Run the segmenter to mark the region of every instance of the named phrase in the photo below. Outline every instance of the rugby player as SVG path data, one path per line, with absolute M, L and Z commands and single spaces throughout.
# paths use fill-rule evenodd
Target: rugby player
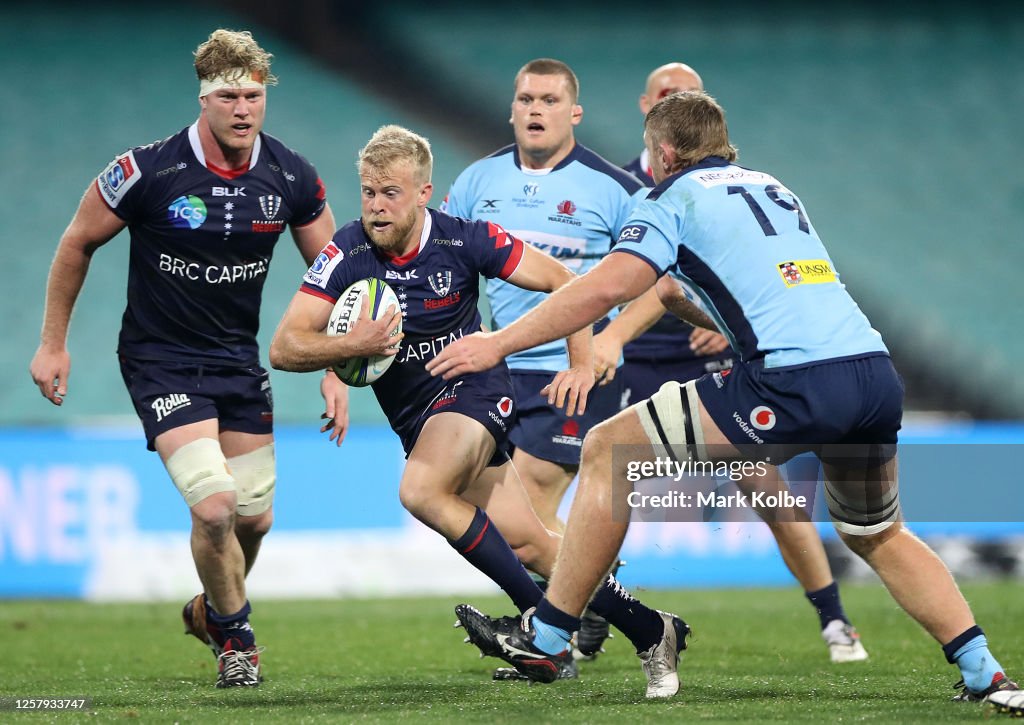
M 680 445 L 720 457 L 780 461 L 809 449 L 823 461 L 829 510 L 841 539 L 873 568 L 899 605 L 939 643 L 948 662 L 957 664 L 962 678 L 958 700 L 988 700 L 1015 714 L 1024 714 L 1024 693 L 1006 676 L 946 566 L 901 520 L 895 447 L 902 416 L 903 386 L 882 340 L 842 284 L 798 197 L 771 175 L 737 166 L 721 106 L 701 90 L 667 96 L 646 114 L 644 138 L 657 185 L 621 230 L 616 247 L 601 263 L 505 329 L 465 337 L 444 349 L 426 366 L 434 375 L 451 378 L 491 369 L 507 355 L 589 325 L 616 305 L 636 297 L 658 283 L 669 308 L 698 322 L 671 277 L 658 281 L 670 267 L 696 289 L 740 358 L 729 374 L 707 375 L 695 381 L 667 383 L 650 399 L 634 404 L 591 431 L 584 443 L 579 486 L 555 569 L 544 598 L 518 630 L 502 639 L 503 657 L 528 676 L 545 682 L 530 665 L 532 658 L 564 651 L 594 588 L 617 557 L 629 519 L 612 515 L 615 501 L 627 498 L 626 461 L 612 455 L 617 443 L 648 447 L 648 455 Z
M 55 405 L 62 405 L 69 389 L 70 357 L 66 343 L 71 314 L 95 252 L 127 226 L 131 238 L 127 298 L 117 353 L 125 383 L 143 427 L 148 448 L 157 452 L 191 512 L 191 551 L 203 589 L 182 611 L 186 630 L 208 645 L 218 659 L 217 687 L 256 686 L 260 681 L 259 649 L 250 623 L 245 581 L 271 524 L 275 474 L 272 396 L 268 372 L 261 366 L 256 340 L 262 290 L 275 245 L 287 226 L 303 258 L 311 264 L 335 228 L 320 177 L 307 160 L 264 131 L 267 86 L 277 82 L 271 71 L 271 57 L 248 32 L 217 29 L 194 51 L 200 111 L 195 123 L 164 140 L 131 149 L 117 156 L 89 187 L 61 240 L 49 274 L 41 342 L 30 366 L 31 375 L 43 395 Z M 347 388 L 333 375 L 321 387 L 337 438 L 347 425 Z
M 342 226 L 308 271 L 271 341 L 270 360 L 275 368 L 300 372 L 318 370 L 348 358 L 394 353 L 397 359 L 371 387 L 408 457 L 399 485 L 399 501 L 413 516 L 444 537 L 457 552 L 501 587 L 522 612 L 539 602 L 542 593 L 523 565 L 544 576 L 550 575 L 561 537 L 544 528 L 518 478 L 511 474 L 505 445 L 516 414 L 515 391 L 504 363 L 489 370 L 444 381 L 429 374 L 424 366 L 452 342 L 480 329 L 481 317 L 477 307 L 480 275 L 532 290 L 552 292 L 575 276 L 561 263 L 492 222 L 466 220 L 430 209 L 432 156 L 426 138 L 394 125 L 381 127 L 358 154 L 362 217 Z M 607 572 L 595 589 L 593 608 L 630 638 L 642 660 L 658 643 L 670 638 L 676 658 L 689 630 L 680 618 L 648 608 L 634 598 Z M 384 280 L 394 288 L 401 305 L 373 321 L 366 310 L 347 335 L 332 337 L 324 332 L 334 305 L 352 283 L 370 277 Z M 575 366 L 553 375 L 543 394 L 571 410 L 585 398 L 575 379 L 581 373 L 592 378 L 589 324 L 568 337 L 569 355 Z M 572 654 L 539 657 L 533 664 L 554 678 L 573 676 Z M 497 637 L 472 641 L 486 653 L 498 654 Z M 651 686 L 668 687 L 661 679 L 675 677 L 674 666 L 671 673 L 656 672 Z M 456 612 L 463 623 L 483 614 L 462 608 Z M 511 632 L 518 624 L 515 618 L 500 621 Z M 391 337 L 401 316 L 403 333 Z

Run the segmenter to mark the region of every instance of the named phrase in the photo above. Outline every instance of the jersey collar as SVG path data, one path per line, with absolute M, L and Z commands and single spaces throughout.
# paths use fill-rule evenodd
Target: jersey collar
M 198 120 L 188 128 L 188 137 L 190 145 L 194 154 L 201 166 L 207 167 L 207 162 L 200 141 L 198 129 Z M 258 160 L 262 145 L 262 134 L 257 136 L 253 146 L 250 161 L 248 166 L 248 170 L 252 170 L 255 166 Z
M 394 256 L 381 252 L 388 262 L 395 264 L 399 266 L 404 266 L 414 259 L 422 250 L 430 237 L 432 226 L 432 216 L 429 208 L 424 208 L 425 217 L 420 240 L 418 246 L 404 255 L 400 256 Z
M 578 158 L 582 153 L 584 149 L 579 143 L 574 141 L 573 147 L 567 155 L 556 165 L 550 169 L 541 171 L 548 172 L 558 170 L 567 166 Z M 516 167 L 525 172 L 533 171 L 522 168 L 517 144 L 513 144 L 513 160 Z

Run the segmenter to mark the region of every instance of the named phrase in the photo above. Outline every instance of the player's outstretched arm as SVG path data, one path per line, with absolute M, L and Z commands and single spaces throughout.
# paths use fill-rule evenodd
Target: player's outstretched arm
M 70 356 L 67 350 L 67 338 L 71 314 L 84 282 L 93 253 L 127 225 L 112 212 L 91 184 L 83 196 L 75 215 L 62 236 L 49 272 L 44 315 L 39 346 L 30 364 L 30 374 L 44 397 L 59 407 L 67 393 L 70 370 Z
M 369 305 L 362 305 L 359 316 L 348 333 L 340 336 L 328 336 L 325 332 L 332 308 L 331 302 L 304 292 L 300 290 L 293 298 L 276 331 L 270 346 L 270 363 L 276 369 L 300 372 L 320 370 L 349 358 L 376 355 L 394 355 L 405 333 L 391 334 L 401 323 L 401 313 L 392 304 L 380 319 L 374 320 L 369 315 Z
M 594 387 L 592 331 L 592 325 L 586 325 L 580 329 L 568 335 L 566 339 L 569 367 L 556 373 L 551 382 L 541 390 L 541 395 L 548 395 L 548 404 L 564 409 L 569 416 L 584 413 L 590 390 Z M 547 292 L 551 292 L 563 286 L 577 276 L 566 267 L 549 255 L 526 244 L 523 257 L 515 271 L 506 281 L 522 288 Z
M 466 373 L 489 369 L 509 354 L 560 338 L 591 324 L 616 306 L 635 298 L 655 284 L 657 276 L 653 268 L 637 256 L 613 251 L 591 270 L 559 289 L 535 308 L 505 328 L 492 333 L 478 333 L 463 338 L 449 345 L 427 364 L 426 369 L 433 375 L 450 379 Z
M 636 339 L 652 326 L 666 313 L 666 309 L 659 299 L 656 289 L 652 288 L 626 305 L 619 314 L 599 333 L 594 337 L 594 371 L 600 385 L 604 385 L 614 380 L 619 359 L 626 344 Z

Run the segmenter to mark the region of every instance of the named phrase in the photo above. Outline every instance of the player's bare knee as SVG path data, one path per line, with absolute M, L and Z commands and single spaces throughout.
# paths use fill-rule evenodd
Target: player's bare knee
M 900 521 L 891 521 L 882 528 L 874 528 L 866 532 L 867 527 L 860 527 L 861 531 L 850 528 L 836 528 L 842 541 L 856 554 L 866 560 L 870 560 L 872 554 L 878 547 L 900 532 L 903 528 Z
M 436 514 L 438 503 L 438 494 L 434 489 L 419 482 L 410 480 L 402 480 L 399 491 L 399 499 L 403 507 L 411 514 L 419 520 L 429 524 Z
M 596 463 L 611 455 L 611 446 L 615 443 L 613 432 L 614 427 L 611 421 L 603 421 L 588 432 L 584 439 L 581 452 L 581 465 Z
M 191 507 L 193 530 L 198 532 L 207 540 L 214 543 L 225 541 L 235 531 L 236 517 L 236 498 L 233 492 L 222 492 L 209 496 Z
M 273 522 L 273 515 L 272 510 L 267 510 L 261 514 L 254 516 L 237 515 L 235 519 L 235 530 L 237 535 L 240 540 L 258 540 L 265 536 L 271 529 Z

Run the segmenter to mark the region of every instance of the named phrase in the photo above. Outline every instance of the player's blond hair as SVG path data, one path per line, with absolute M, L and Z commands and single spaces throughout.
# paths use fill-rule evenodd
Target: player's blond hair
M 518 90 L 518 85 L 522 76 L 527 74 L 540 75 L 562 75 L 568 83 L 572 103 L 577 104 L 579 96 L 579 81 L 572 69 L 564 62 L 548 58 L 540 58 L 531 61 L 524 65 L 517 73 L 514 80 L 514 90 Z
M 199 81 L 209 80 L 219 76 L 231 81 L 237 80 L 248 73 L 261 80 L 265 85 L 276 85 L 277 79 L 271 72 L 272 55 L 259 46 L 249 31 L 236 31 L 222 28 L 214 31 L 194 52 L 194 67 Z
M 395 166 L 408 162 L 416 173 L 419 182 L 426 183 L 430 181 L 432 172 L 432 155 L 429 142 L 426 138 L 398 125 L 386 125 L 379 128 L 363 148 L 358 152 L 357 168 L 361 173 L 365 166 L 385 175 L 392 171 Z
M 645 132 L 655 144 L 666 143 L 675 150 L 682 168 L 693 166 L 711 156 L 721 157 L 731 162 L 738 158 L 738 150 L 730 142 L 724 111 L 714 98 L 704 91 L 693 90 L 674 93 L 659 101 L 652 107 L 645 118 Z

